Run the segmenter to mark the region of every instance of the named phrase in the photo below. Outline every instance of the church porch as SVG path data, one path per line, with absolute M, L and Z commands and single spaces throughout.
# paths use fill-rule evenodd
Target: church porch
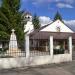
M 72 41 L 72 36 L 71 38 L 72 34 L 70 33 L 61 33 L 57 32 L 59 33 L 55 33 L 51 32 L 53 33 L 49 32 L 51 33 L 47 32 L 39 32 L 34 35 L 32 32 L 29 36 L 29 54 L 28 52 L 29 56 L 38 56 L 51 55 L 51 56 L 61 54 L 68 54 L 66 53 L 71 54 L 69 53 L 73 54 L 72 53 L 71 51 L 72 51 L 71 47 L 72 49 L 71 45 Z

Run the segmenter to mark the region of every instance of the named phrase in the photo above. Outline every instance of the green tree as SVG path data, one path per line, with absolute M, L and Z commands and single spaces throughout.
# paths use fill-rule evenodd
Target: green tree
M 2 13 L 2 11 L 0 10 L 0 40 L 8 39 L 9 36 L 9 34 L 7 33 L 7 30 L 9 26 L 6 25 L 6 23 L 8 24 L 8 22 L 6 16 Z M 5 23 L 5 22 L 7 22 Z
M 62 20 L 62 18 L 59 12 L 57 12 L 54 18 L 54 22 L 55 21 L 59 19 L 61 22 Z
M 22 40 L 23 38 L 24 33 L 23 32 L 23 26 L 21 25 L 22 17 L 21 19 L 22 12 L 19 11 L 20 7 L 20 0 L 2 0 L 2 4 L 0 8 L 0 27 L 3 29 L 0 29 L 0 31 L 6 33 L 8 35 L 10 35 L 12 29 L 14 28 L 16 31 L 16 33 L 18 40 Z M 5 35 L 4 33 L 3 35 Z
M 40 24 L 39 19 L 36 15 L 34 15 L 32 20 L 33 26 L 34 24 L 34 29 L 39 29 L 40 28 Z

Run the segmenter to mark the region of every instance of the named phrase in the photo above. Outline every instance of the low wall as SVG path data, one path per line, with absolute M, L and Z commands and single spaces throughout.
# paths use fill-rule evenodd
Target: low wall
M 72 61 L 72 56 L 69 54 L 60 54 L 58 55 L 54 55 L 52 58 L 50 55 L 42 56 L 29 57 L 29 58 L 22 57 L 12 58 L 0 58 L 0 69 L 12 68 L 21 67 L 29 66 L 40 65 L 54 63 L 58 63 L 65 62 Z
M 30 57 L 30 60 L 29 63 L 30 61 L 29 65 L 40 65 L 53 63 L 58 63 L 65 62 L 72 61 L 72 56 L 69 54 L 58 54 L 60 55 L 55 55 L 52 57 L 48 55 L 49 56 L 40 56 L 36 57 L 38 56 L 34 57 Z

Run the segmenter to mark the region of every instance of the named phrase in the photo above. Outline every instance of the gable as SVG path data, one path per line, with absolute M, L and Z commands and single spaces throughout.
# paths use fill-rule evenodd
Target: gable
M 43 31 L 54 32 L 68 32 L 73 33 L 73 31 L 62 22 L 60 20 L 56 20 L 56 21 L 42 29 L 39 31 Z

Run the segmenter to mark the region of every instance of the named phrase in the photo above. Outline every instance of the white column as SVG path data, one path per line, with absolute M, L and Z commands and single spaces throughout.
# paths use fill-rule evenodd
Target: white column
M 26 55 L 27 59 L 30 55 L 30 52 L 29 49 L 30 51 L 29 46 L 29 35 L 25 34 L 25 45 Z
M 53 56 L 53 36 L 50 36 L 50 54 L 52 58 Z
M 69 49 L 71 55 L 72 53 L 72 38 L 73 37 L 69 36 Z
M 71 60 L 72 58 L 72 36 L 69 36 L 69 49 L 71 56 Z

